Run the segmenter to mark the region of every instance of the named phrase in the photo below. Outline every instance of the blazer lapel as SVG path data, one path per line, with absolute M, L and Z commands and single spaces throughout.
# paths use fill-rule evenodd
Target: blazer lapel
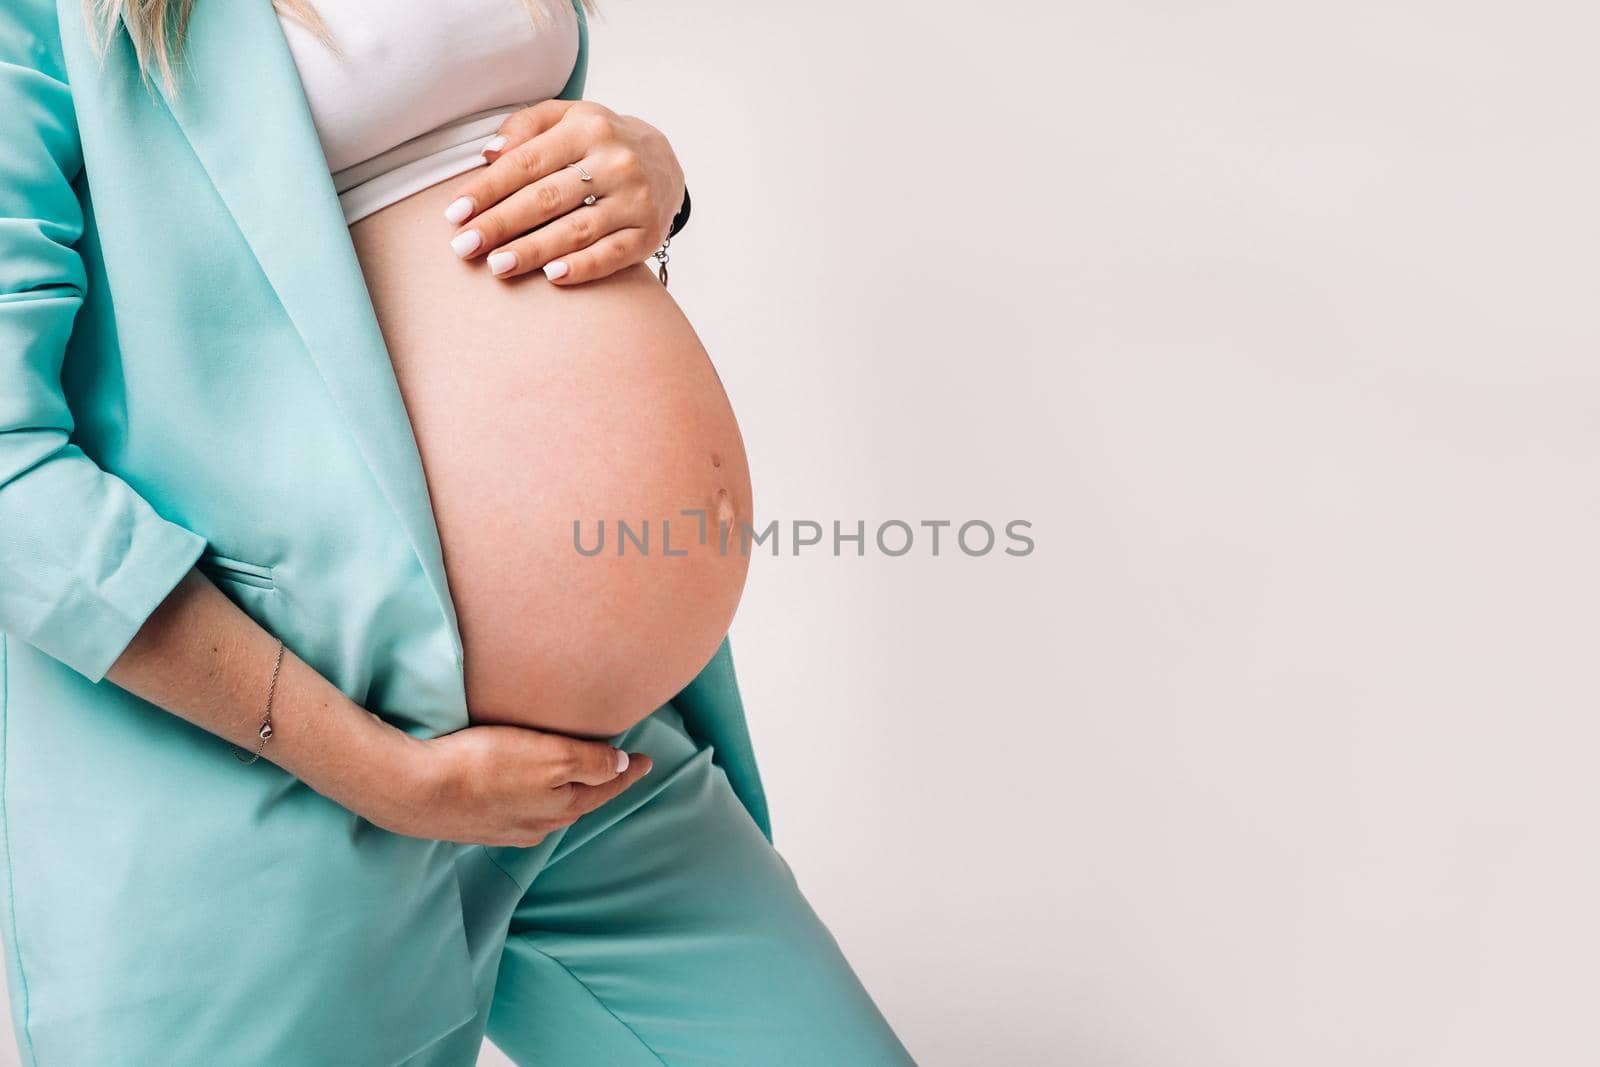
M 446 582 L 442 553 L 419 455 L 385 345 L 293 61 L 270 0 L 213 0 L 196 4 L 184 46 L 177 93 L 161 88 L 169 107 L 254 252 L 350 427 L 364 458 L 404 526 L 448 621 L 460 666 L 460 634 Z

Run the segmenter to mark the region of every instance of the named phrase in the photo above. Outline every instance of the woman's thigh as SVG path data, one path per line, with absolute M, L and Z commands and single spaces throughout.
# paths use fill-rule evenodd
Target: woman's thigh
M 753 823 L 706 749 L 694 745 L 670 705 L 628 733 L 627 748 L 652 754 L 656 769 L 630 793 L 571 827 L 553 847 L 534 854 L 493 853 L 511 878 L 526 887 L 513 910 L 499 964 L 488 1020 L 488 1035 L 517 1064 L 700 1065 L 900 1065 L 912 1063 L 797 885 L 790 869 Z

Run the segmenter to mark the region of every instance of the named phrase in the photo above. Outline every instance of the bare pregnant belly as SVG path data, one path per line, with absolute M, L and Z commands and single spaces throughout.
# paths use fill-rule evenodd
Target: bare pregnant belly
M 751 493 L 745 453 L 735 418 L 708 355 L 676 303 L 642 263 L 606 280 L 561 290 L 536 274 L 508 283 L 492 278 L 481 262 L 461 263 L 448 248 L 453 229 L 440 218 L 457 182 L 446 182 L 360 221 L 351 230 L 421 453 L 464 643 L 467 697 L 473 721 L 511 723 L 592 736 L 614 734 L 646 716 L 684 686 L 712 656 L 732 621 L 748 564 L 735 536 L 725 552 L 716 535 L 716 520 L 749 521 Z M 621 519 L 634 537 L 619 541 Z

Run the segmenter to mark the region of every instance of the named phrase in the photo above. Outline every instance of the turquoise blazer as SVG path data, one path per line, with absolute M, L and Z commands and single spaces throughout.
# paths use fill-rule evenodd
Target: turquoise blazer
M 141 79 L 127 35 L 114 37 L 102 62 L 90 49 L 78 0 L 3 0 L 0 16 L 0 624 L 0 816 L 4 829 L 3 921 L 13 1012 L 26 1059 L 48 1064 L 207 1064 L 224 1041 L 268 1063 L 394 1064 L 473 1015 L 473 986 L 453 859 L 458 846 L 390 835 L 326 800 L 267 762 L 241 767 L 225 743 L 102 680 L 147 616 L 196 563 L 251 614 L 359 703 L 424 737 L 467 726 L 460 640 L 419 455 L 301 88 L 269 0 L 198 0 L 175 95 Z M 721 763 L 755 821 L 767 832 L 767 813 L 726 644 L 675 703 Z M 585 29 L 564 99 L 581 96 L 588 61 Z M 295 1033 L 297 1049 L 273 1048 L 270 1036 Z

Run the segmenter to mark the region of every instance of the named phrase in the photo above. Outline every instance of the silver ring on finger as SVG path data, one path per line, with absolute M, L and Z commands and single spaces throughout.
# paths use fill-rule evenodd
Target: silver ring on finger
M 578 170 L 582 181 L 588 182 L 593 180 L 593 176 L 583 167 L 578 163 L 574 162 L 567 164 L 567 166 Z
M 583 206 L 593 206 L 597 201 L 597 197 L 592 194 L 588 194 L 582 201 Z

